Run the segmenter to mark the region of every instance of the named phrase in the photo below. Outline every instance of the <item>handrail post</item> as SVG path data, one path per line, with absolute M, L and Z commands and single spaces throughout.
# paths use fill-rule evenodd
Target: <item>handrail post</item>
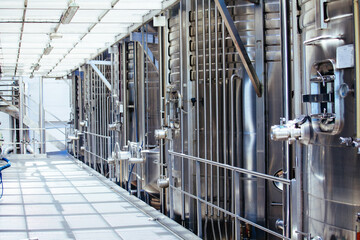
M 40 77 L 39 82 L 39 119 L 40 137 L 40 152 L 41 154 L 45 154 L 46 153 L 45 134 L 45 115 L 43 103 L 43 77 Z

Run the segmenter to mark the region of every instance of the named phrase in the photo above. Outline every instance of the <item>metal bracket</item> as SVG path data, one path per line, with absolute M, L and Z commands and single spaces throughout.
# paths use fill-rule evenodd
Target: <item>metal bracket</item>
M 112 86 L 111 85 L 104 75 L 101 72 L 98 68 L 93 61 L 91 61 L 87 63 L 90 64 L 90 65 L 99 76 L 100 78 L 108 89 L 111 91 L 112 90 Z
M 225 0 L 215 0 L 215 2 L 224 21 L 227 29 L 235 46 L 235 47 L 239 54 L 242 62 L 246 71 L 249 76 L 255 91 L 258 97 L 262 96 L 261 84 L 247 52 L 234 23 L 228 10 L 224 1 Z

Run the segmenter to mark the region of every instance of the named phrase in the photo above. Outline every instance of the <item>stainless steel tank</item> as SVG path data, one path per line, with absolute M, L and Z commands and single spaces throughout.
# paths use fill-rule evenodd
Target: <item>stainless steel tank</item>
M 313 132 L 309 145 L 305 147 L 302 155 L 303 179 L 304 208 L 303 217 L 304 224 L 302 232 L 309 233 L 312 237 L 318 236 L 324 239 L 357 239 L 356 234 L 359 230 L 356 222 L 357 214 L 360 209 L 360 158 L 355 148 L 347 147 L 340 144 L 339 137 L 354 137 L 356 132 L 355 117 L 355 98 L 354 94 L 343 95 L 342 90 L 345 86 L 354 88 L 354 34 L 353 1 L 349 0 L 335 1 L 324 0 L 320 1 L 310 0 L 312 1 L 298 1 L 301 12 L 299 19 L 299 25 L 301 29 L 303 60 L 303 101 L 302 106 L 303 112 L 311 117 Z

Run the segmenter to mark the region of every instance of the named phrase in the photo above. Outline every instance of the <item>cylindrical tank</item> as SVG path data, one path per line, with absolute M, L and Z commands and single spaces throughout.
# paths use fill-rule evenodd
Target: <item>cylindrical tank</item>
M 360 159 L 356 149 L 349 147 L 340 144 L 339 137 L 355 137 L 355 98 L 353 94 L 349 94 L 345 97 L 339 95 L 339 89 L 346 84 L 352 89 L 354 85 L 354 62 L 350 60 L 354 54 L 354 38 L 353 0 L 334 1 L 322 0 L 312 0 L 310 1 L 299 1 L 301 12 L 299 19 L 299 26 L 302 33 L 302 40 L 303 64 L 304 73 L 302 81 L 303 87 L 303 112 L 311 117 L 314 134 L 309 145 L 305 147 L 302 155 L 304 207 L 303 218 L 304 223 L 302 231 L 325 239 L 356 239 L 356 215 L 360 209 Z

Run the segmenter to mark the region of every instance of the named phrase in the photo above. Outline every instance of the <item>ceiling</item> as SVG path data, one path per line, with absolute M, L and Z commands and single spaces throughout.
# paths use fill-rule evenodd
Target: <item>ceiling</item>
M 2 77 L 26 76 L 63 77 L 89 60 L 93 58 L 113 44 L 126 36 L 165 9 L 177 2 L 177 0 L 77 0 L 73 1 L 65 0 L 0 0 L 0 65 L 3 73 Z M 61 18 L 72 1 L 79 7 L 69 24 L 61 24 Z M 49 44 L 53 48 L 47 56 L 44 52 Z

